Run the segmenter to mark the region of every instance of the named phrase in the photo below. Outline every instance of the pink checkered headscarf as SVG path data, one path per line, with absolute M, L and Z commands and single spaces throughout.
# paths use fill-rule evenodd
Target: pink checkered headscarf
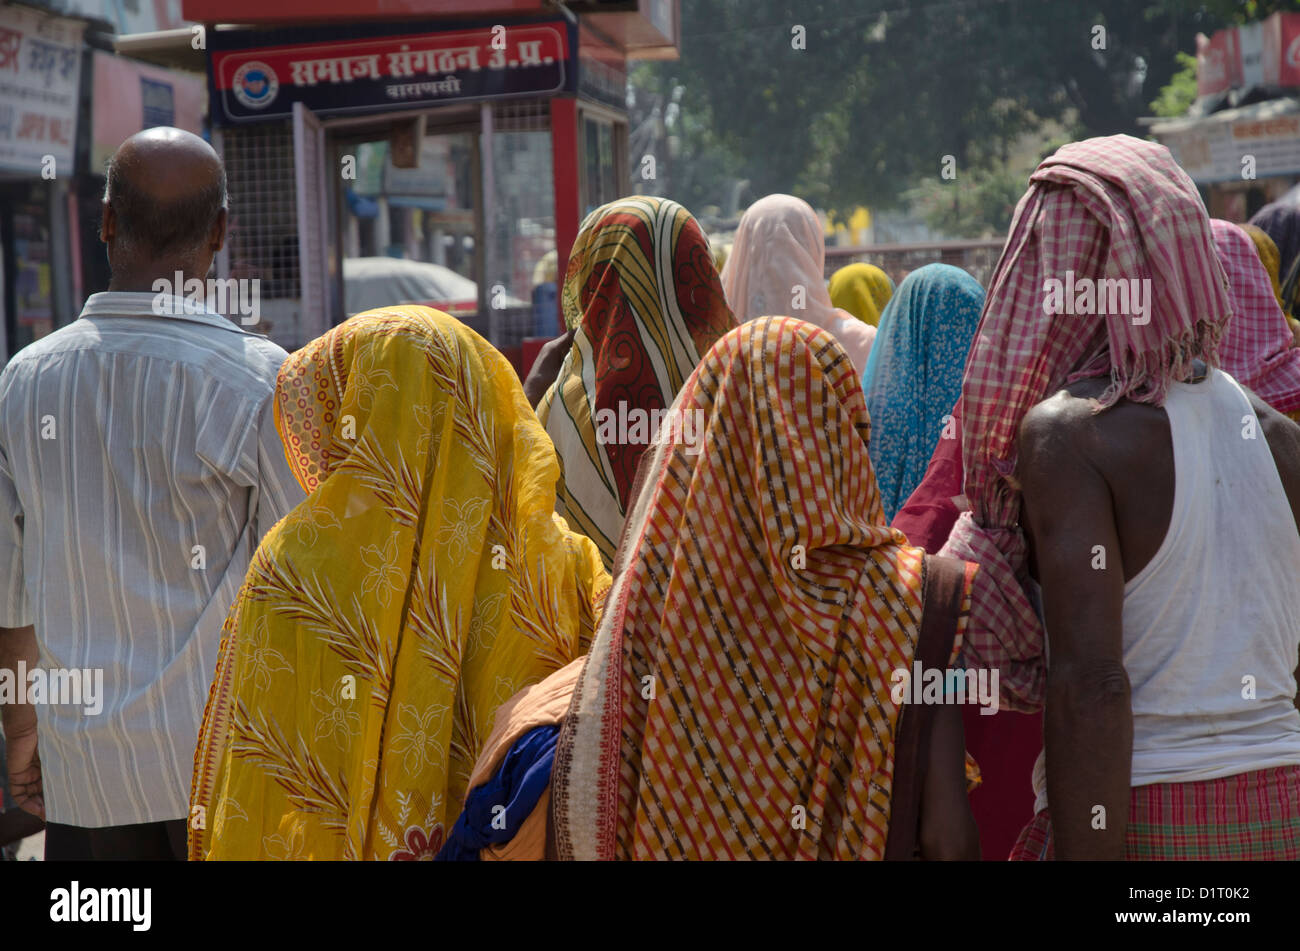
M 1271 281 L 1250 237 L 1240 226 L 1215 218 L 1211 223 L 1216 249 L 1229 281 L 1233 314 L 1219 347 L 1220 367 L 1282 414 L 1300 411 L 1300 349 L 1274 294 Z
M 1068 144 L 1040 164 L 1016 210 L 1008 241 L 996 268 L 964 375 L 962 428 L 965 495 L 971 505 L 955 525 L 942 552 L 980 563 L 964 655 L 968 667 L 1000 669 L 1001 702 L 1011 709 L 1031 713 L 1042 707 L 1046 680 L 1044 629 L 1024 587 L 1028 580 L 1025 541 L 1019 524 L 1021 497 L 1015 478 L 1019 426 L 1029 409 L 1068 382 L 1091 377 L 1110 377 L 1097 411 L 1125 398 L 1161 406 L 1170 382 L 1186 377 L 1196 356 L 1216 366 L 1218 342 L 1230 313 L 1226 278 L 1214 250 L 1208 217 L 1194 184 L 1161 145 L 1121 135 Z M 1046 281 L 1057 280 L 1068 288 L 1070 279 L 1148 281 L 1147 313 L 1076 314 L 1048 313 Z

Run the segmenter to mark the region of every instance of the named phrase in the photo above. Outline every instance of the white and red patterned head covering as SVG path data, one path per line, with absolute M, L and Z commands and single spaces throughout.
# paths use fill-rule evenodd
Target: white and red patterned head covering
M 1229 280 L 1233 314 L 1219 348 L 1220 367 L 1257 394 L 1279 412 L 1290 413 L 1300 410 L 1300 350 L 1273 291 L 1271 280 L 1255 249 L 1253 241 L 1243 229 L 1227 221 L 1216 219 L 1211 222 L 1217 252 Z
M 1027 578 L 1025 541 L 1019 525 L 1021 495 L 1014 480 L 1019 427 L 1028 410 L 1068 381 L 1108 375 L 1111 383 L 1099 401 L 1099 411 L 1122 399 L 1161 405 L 1170 382 L 1186 377 L 1196 356 L 1215 366 L 1218 341 L 1231 312 L 1226 277 L 1214 249 L 1208 217 L 1195 186 L 1164 146 L 1121 135 L 1069 144 L 1040 164 L 1016 210 L 1008 242 L 993 276 L 963 382 L 963 457 L 966 495 L 972 509 L 959 518 L 942 552 L 980 563 L 965 653 L 968 666 L 999 668 L 1003 705 L 1030 713 L 1042 707 L 1045 685 L 1044 630 L 1023 586 Z M 1049 314 L 1045 305 L 1047 281 L 1147 280 L 1149 310 L 1143 314 Z
M 666 410 L 704 352 L 737 322 L 729 311 L 705 236 L 693 216 L 677 202 L 650 196 L 632 196 L 599 207 L 584 220 L 571 252 L 560 296 L 567 324 L 577 330 L 571 348 L 556 379 L 537 407 L 537 415 L 554 443 L 561 465 L 556 508 L 572 529 L 595 541 L 608 567 L 612 562 L 630 501 L 633 479 L 648 440 L 620 437 L 601 420 L 637 418 Z

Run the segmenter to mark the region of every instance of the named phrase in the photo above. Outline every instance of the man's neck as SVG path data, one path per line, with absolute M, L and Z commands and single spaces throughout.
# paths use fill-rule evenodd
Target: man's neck
M 191 264 L 181 263 L 179 264 L 157 264 L 145 269 L 112 274 L 108 287 L 108 291 L 159 293 L 158 281 L 165 281 L 167 286 L 161 292 L 179 296 L 185 296 L 184 284 L 193 279 L 201 280 L 206 276 L 207 268 L 201 272 Z

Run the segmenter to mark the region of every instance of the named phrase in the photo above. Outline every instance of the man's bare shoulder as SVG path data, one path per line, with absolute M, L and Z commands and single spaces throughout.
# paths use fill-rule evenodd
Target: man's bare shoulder
M 1089 429 L 1095 416 L 1096 396 L 1100 395 L 1102 387 L 1098 386 L 1096 394 L 1092 392 L 1092 381 L 1082 381 L 1082 384 L 1073 384 L 1050 395 L 1030 408 L 1022 421 L 1020 435 L 1022 443 L 1027 441 L 1037 444 L 1048 444 L 1056 442 L 1065 437 L 1076 437 L 1084 430 Z
M 1143 567 L 1156 552 L 1167 530 L 1174 489 L 1173 449 L 1168 418 L 1162 408 L 1121 400 L 1102 411 L 1097 400 L 1105 393 L 1106 380 L 1088 380 L 1068 385 L 1031 408 L 1021 425 L 1017 470 L 1035 555 L 1074 549 L 1081 539 L 1095 539 L 1087 545 L 1118 546 L 1126 579 Z M 1063 578 L 1056 576 L 1058 590 Z
M 1079 455 L 1092 459 L 1099 464 L 1145 451 L 1153 437 L 1168 433 L 1167 417 L 1160 408 L 1123 400 L 1104 410 L 1098 411 L 1098 401 L 1106 389 L 1107 381 L 1103 379 L 1089 379 L 1068 384 L 1034 406 L 1026 414 L 1019 429 L 1021 457 L 1044 458 Z

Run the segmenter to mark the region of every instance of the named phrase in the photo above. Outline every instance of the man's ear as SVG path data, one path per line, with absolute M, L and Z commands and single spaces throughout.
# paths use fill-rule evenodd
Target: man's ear
M 103 243 L 108 244 L 112 242 L 115 236 L 116 228 L 116 220 L 114 211 L 110 203 L 106 200 L 101 203 L 102 212 L 99 238 Z
M 220 251 L 224 245 L 227 232 L 228 218 L 228 213 L 226 208 L 222 208 L 219 212 L 211 236 L 211 240 L 210 249 L 214 254 Z

